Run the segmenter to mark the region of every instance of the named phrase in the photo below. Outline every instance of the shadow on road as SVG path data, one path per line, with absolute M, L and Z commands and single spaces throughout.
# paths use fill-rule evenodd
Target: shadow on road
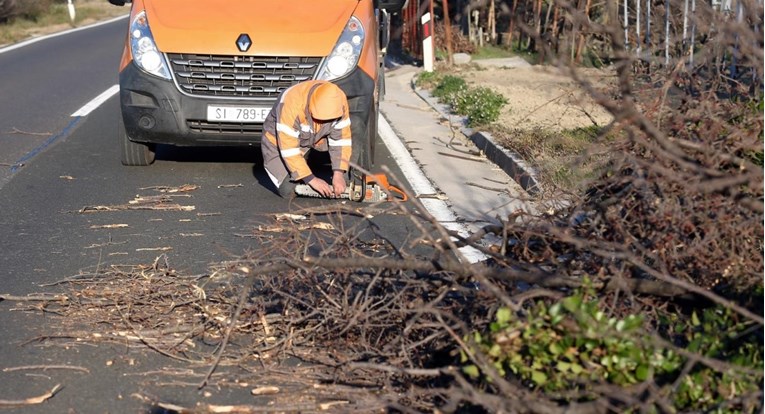
M 156 159 L 159 160 L 181 162 L 201 162 L 224 163 L 254 163 L 262 168 L 262 157 L 260 148 L 256 146 L 250 147 L 183 147 L 167 145 L 158 145 L 156 152 Z

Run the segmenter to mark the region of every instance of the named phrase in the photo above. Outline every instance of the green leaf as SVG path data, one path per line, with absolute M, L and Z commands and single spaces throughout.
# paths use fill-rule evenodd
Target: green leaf
M 497 344 L 493 344 L 488 352 L 489 356 L 496 358 L 502 355 L 502 348 Z
M 493 333 L 499 332 L 501 329 L 501 328 L 500 324 L 496 322 L 492 322 L 490 325 L 490 331 Z
M 553 355 L 557 355 L 562 354 L 564 350 L 559 343 L 555 342 L 554 342 L 549 345 L 548 349 Z
M 559 303 L 555 303 L 549 308 L 549 312 L 550 316 L 554 317 L 559 316 L 559 315 L 561 311 L 561 304 Z
M 636 377 L 639 381 L 644 381 L 648 379 L 650 371 L 650 367 L 647 365 L 639 365 L 637 368 L 635 373 Z
M 579 374 L 583 372 L 584 370 L 584 369 L 581 365 L 574 363 L 572 364 L 571 365 L 571 371 L 575 374 Z
M 559 361 L 556 365 L 556 368 L 558 371 L 565 372 L 571 369 L 571 364 L 563 361 Z
M 577 295 L 571 296 L 563 299 L 561 303 L 564 308 L 570 312 L 574 313 L 578 310 L 582 302 L 582 297 Z
M 642 317 L 638 315 L 629 315 L 625 320 L 625 330 L 633 330 L 638 328 L 642 325 L 643 321 Z
M 536 371 L 532 371 L 531 378 L 531 379 L 536 385 L 540 386 L 546 383 L 547 381 L 547 375 L 544 373 L 540 371 L 534 370 Z
M 478 369 L 475 365 L 469 365 L 462 368 L 462 371 L 467 375 L 474 379 L 478 378 L 480 374 L 479 370 Z
M 503 307 L 497 310 L 496 314 L 496 318 L 497 322 L 501 325 L 506 325 L 510 320 L 512 316 L 511 310 L 507 308 Z
M 701 324 L 700 320 L 699 320 L 698 316 L 695 311 L 693 311 L 691 316 L 691 320 L 692 326 L 700 326 Z
M 623 320 L 619 320 L 615 325 L 617 332 L 622 332 L 624 331 L 626 326 L 626 322 Z

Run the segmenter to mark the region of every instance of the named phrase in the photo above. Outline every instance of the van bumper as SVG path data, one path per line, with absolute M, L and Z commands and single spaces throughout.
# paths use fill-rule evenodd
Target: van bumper
M 207 106 L 211 104 L 222 105 L 246 105 L 271 107 L 276 100 L 262 101 L 235 99 L 213 99 L 186 95 L 180 92 L 173 81 L 161 79 L 146 74 L 131 63 L 119 74 L 121 109 L 127 135 L 131 141 L 152 144 L 166 144 L 180 146 L 236 146 L 259 145 L 262 134 L 262 123 L 207 123 Z M 366 139 L 369 110 L 377 110 L 373 107 L 375 82 L 364 72 L 357 67 L 351 74 L 334 82 L 347 94 L 353 138 Z

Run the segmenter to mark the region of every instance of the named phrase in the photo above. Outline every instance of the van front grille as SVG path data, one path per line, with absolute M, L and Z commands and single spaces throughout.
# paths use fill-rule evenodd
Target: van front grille
M 297 83 L 312 79 L 321 61 L 321 57 L 277 57 L 202 55 L 197 54 L 167 54 L 175 80 L 182 91 L 191 95 L 208 97 L 245 98 L 273 100 L 284 90 Z
M 262 124 L 250 123 L 220 122 L 212 122 L 204 120 L 195 120 L 191 119 L 187 121 L 187 126 L 190 131 L 197 133 L 228 135 L 240 135 L 250 137 L 255 137 L 259 138 L 263 130 Z

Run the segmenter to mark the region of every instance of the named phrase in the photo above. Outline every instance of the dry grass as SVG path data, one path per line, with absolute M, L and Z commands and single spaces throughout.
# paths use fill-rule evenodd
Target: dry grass
M 129 8 L 114 6 L 103 0 L 79 0 L 75 2 L 76 12 L 76 18 L 74 24 L 70 21 L 66 3 L 57 3 L 52 5 L 47 13 L 34 20 L 30 20 L 22 18 L 15 18 L 6 23 L 0 24 L 0 47 L 25 40 L 29 38 L 62 31 L 74 27 L 84 26 L 108 18 L 129 14 Z
M 496 140 L 498 144 L 518 154 L 536 169 L 543 192 L 543 196 L 559 196 L 563 194 L 581 194 L 599 176 L 607 171 L 616 139 L 612 134 L 608 134 L 603 128 L 595 127 L 576 128 L 559 131 L 538 127 L 530 129 L 512 128 L 506 125 L 495 124 L 485 128 Z

